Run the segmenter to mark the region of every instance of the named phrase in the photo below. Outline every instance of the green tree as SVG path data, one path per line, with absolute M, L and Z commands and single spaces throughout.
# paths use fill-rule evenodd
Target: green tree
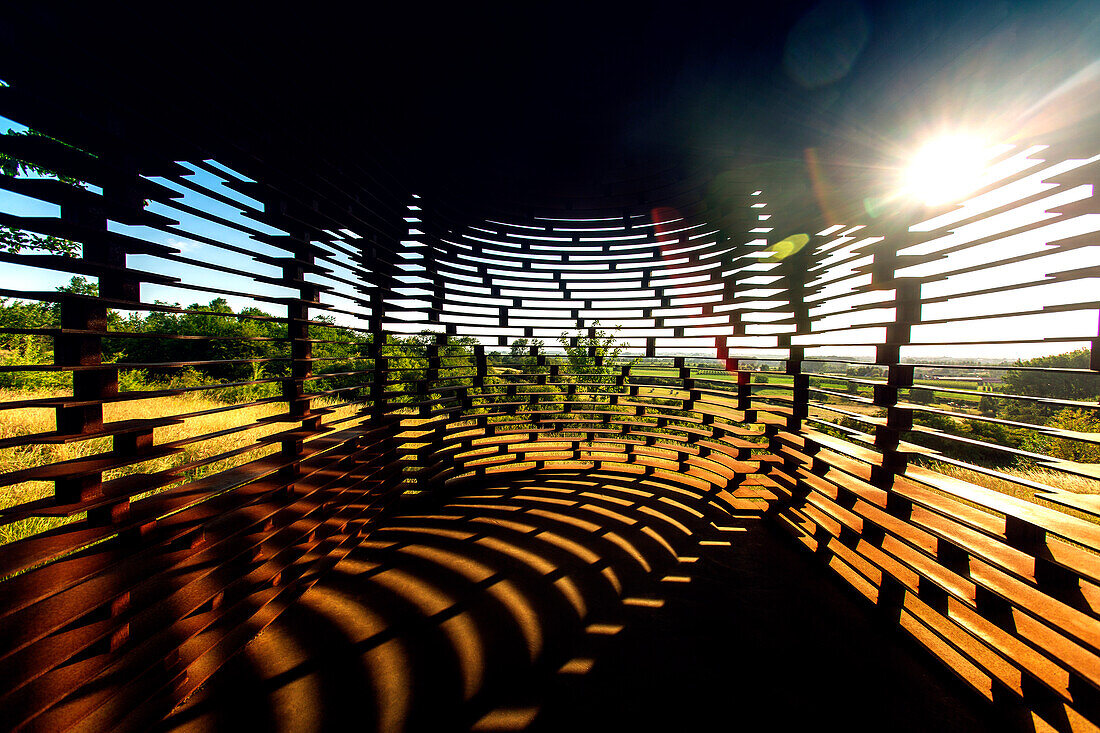
M 285 360 L 289 355 L 285 324 L 256 308 L 246 308 L 236 314 L 224 298 L 217 298 L 204 305 L 192 304 L 181 313 L 152 311 L 144 319 L 134 314 L 125 320 L 120 319 L 112 330 L 149 334 L 144 337 L 120 337 L 108 339 L 103 347 L 119 361 L 169 365 L 180 362 L 228 361 L 237 363 L 205 364 L 197 367 L 209 380 L 248 381 L 261 378 L 284 376 L 289 373 Z M 154 377 L 167 378 L 179 372 L 179 367 L 168 366 L 154 367 L 149 368 Z M 251 362 L 245 360 L 274 360 L 269 363 Z
M 69 184 L 84 187 L 84 183 L 75 178 L 4 153 L 0 153 L 0 174 L 15 177 L 28 174 L 53 178 Z M 68 144 L 32 129 L 27 129 L 22 131 L 10 130 L 4 133 L 5 137 L 13 138 L 24 137 L 33 137 L 46 139 L 75 150 L 80 150 Z
M 366 376 L 360 373 L 372 368 L 367 352 L 371 340 L 369 335 L 337 325 L 333 317 L 323 313 L 313 319 L 319 323 L 310 324 L 308 331 L 309 336 L 313 341 L 314 375 L 320 377 L 307 385 L 307 391 L 320 392 L 366 386 Z M 278 351 L 281 356 L 289 353 L 285 344 L 273 342 L 268 352 Z M 268 331 L 274 331 L 274 327 L 268 326 Z
M 993 445 L 1022 448 L 1020 435 L 996 423 L 986 423 L 978 420 L 958 419 L 936 413 L 913 411 L 913 424 L 934 429 L 943 435 L 936 435 L 921 431 L 913 431 L 906 434 L 906 440 L 939 451 L 952 458 L 990 467 L 1005 467 L 1011 465 L 1015 459 L 1008 453 L 973 443 L 953 440 L 949 436 L 956 436 Z
M 1031 369 L 1013 369 L 1006 372 L 1004 380 L 1006 393 L 1039 397 L 1048 397 L 1074 400 L 1093 401 L 1100 393 L 1100 375 L 1038 371 Z M 1033 358 L 1025 361 L 1018 360 L 1014 366 L 1022 367 L 1041 368 L 1089 369 L 1091 353 L 1087 347 L 1057 355 Z
M 387 336 L 381 354 L 387 358 L 388 370 L 387 381 L 391 383 L 387 390 L 396 402 L 410 401 L 418 392 L 420 383 L 424 383 L 424 394 L 435 394 L 440 388 L 470 386 L 475 369 L 471 357 L 474 348 L 478 343 L 477 339 L 470 337 L 452 338 L 437 346 L 440 363 L 435 379 L 428 383 L 430 362 L 429 358 L 432 347 L 437 344 L 437 335 L 428 331 L 417 335 L 405 337 Z
M 1079 462 L 1092 463 L 1100 463 L 1100 447 L 1097 443 L 1064 438 L 1052 438 L 1050 442 L 1050 454 L 1057 458 Z M 1072 432 L 1090 434 L 1093 440 L 1100 440 L 1100 421 L 1095 414 L 1084 410 L 1068 408 L 1058 412 L 1051 421 L 1051 426 Z
M 934 396 L 931 390 L 920 388 L 912 388 L 910 391 L 910 401 L 917 404 L 930 404 L 933 400 Z
M 95 297 L 99 295 L 99 286 L 97 282 L 93 282 L 82 276 L 75 276 L 70 279 L 69 284 L 62 286 L 58 286 L 56 289 L 61 292 L 79 295 L 83 295 Z
M 49 304 L 37 301 L 23 301 L 0 297 L 0 328 L 14 331 L 51 328 L 57 326 L 57 316 Z M 39 338 L 29 334 L 5 332 L 0 334 L 0 348 L 22 353 L 29 344 L 28 339 Z
M 530 339 L 523 337 L 513 340 L 510 346 L 510 353 L 507 361 L 511 365 L 522 368 L 534 366 L 536 362 L 535 358 L 530 355 L 530 347 L 533 346 L 541 350 L 545 344 L 541 339 Z
M 54 358 L 52 337 L 36 332 L 46 329 L 56 328 L 60 323 L 60 306 L 56 303 L 0 298 L 0 329 L 6 329 L 0 336 L 0 349 L 7 353 L 0 354 L 0 365 L 21 367 L 51 364 Z M 71 376 L 64 372 L 19 371 L 0 372 L 0 387 L 27 390 L 51 390 L 68 388 L 71 384 Z M 98 284 L 78 276 L 72 278 L 67 285 L 58 287 L 58 291 L 93 296 L 98 294 Z M 108 328 L 121 322 L 121 318 L 115 311 L 108 311 Z
M 59 325 L 60 311 L 58 304 L 39 301 L 27 301 L 0 297 L 0 329 L 27 330 L 55 328 Z M 57 287 L 57 291 L 92 296 L 98 295 L 98 284 L 78 276 L 74 276 L 67 285 Z M 30 334 L 10 333 L 0 333 L 0 348 L 19 351 L 25 348 L 29 343 L 27 339 L 41 340 L 45 337 Z M 111 312 L 110 323 L 122 322 L 117 313 Z M 46 344 L 43 349 L 49 351 L 53 348 Z
M 620 357 L 626 346 L 617 339 L 614 333 L 600 329 L 600 321 L 594 321 L 592 330 L 586 333 L 580 331 L 575 337 L 575 344 L 571 344 L 571 339 L 567 332 L 562 332 L 558 339 L 566 354 L 567 362 L 563 365 L 565 373 L 575 381 L 597 383 L 596 391 L 604 391 L 610 389 L 609 383 L 613 382 L 620 373 L 622 368 L 632 366 L 639 361 L 637 357 L 624 364 L 619 363 Z

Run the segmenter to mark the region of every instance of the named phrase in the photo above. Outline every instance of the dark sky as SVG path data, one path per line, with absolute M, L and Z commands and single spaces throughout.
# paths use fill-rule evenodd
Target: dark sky
M 139 12 L 91 3 L 81 12 L 29 8 L 2 30 L 16 42 L 6 60 L 32 75 L 38 67 L 68 68 L 65 78 L 118 97 L 168 124 L 192 116 L 240 140 L 265 138 L 286 149 L 298 145 L 333 156 L 380 155 L 416 188 L 460 191 L 481 198 L 531 196 L 548 182 L 561 191 L 586 190 L 593 181 L 671 169 L 684 176 L 716 164 L 745 166 L 802 159 L 805 148 L 817 148 L 826 160 L 855 169 L 885 165 L 931 128 L 963 125 L 1016 129 L 1032 118 L 1023 113 L 1054 88 L 1100 58 L 1100 22 L 1095 3 L 928 0 L 909 2 L 827 0 L 823 2 L 697 3 L 454 3 L 446 10 L 414 2 L 328 13 L 317 4 L 266 5 L 250 11 L 203 11 L 195 3 Z M 1077 124 L 1097 106 L 1078 103 L 1075 109 L 1054 115 L 1055 124 Z

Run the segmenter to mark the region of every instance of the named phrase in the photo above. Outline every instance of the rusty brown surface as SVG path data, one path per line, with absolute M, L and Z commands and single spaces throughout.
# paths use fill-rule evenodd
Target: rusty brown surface
M 81 242 L 81 258 L 4 253 L 11 264 L 98 277 L 98 296 L 26 290 L 6 281 L 0 295 L 58 305 L 56 326 L 3 331 L 47 340 L 54 363 L 12 365 L 7 372 L 71 374 L 65 394 L 10 396 L 0 411 L 52 410 L 50 429 L 3 439 L 3 448 L 109 441 L 79 458 L 3 471 L 0 490 L 42 481 L 49 491 L 1 510 L 5 525 L 42 517 L 75 519 L 0 547 L 1 716 L 12 726 L 31 729 L 102 728 L 163 715 L 257 636 L 375 541 L 374 517 L 409 490 L 446 496 L 476 481 L 521 481 L 555 471 L 594 472 L 645 496 L 661 484 L 664 498 L 714 496 L 728 511 L 766 515 L 990 702 L 1020 702 L 1058 731 L 1100 722 L 1100 512 L 1089 496 L 1039 485 L 1042 504 L 945 474 L 956 458 L 918 443 L 919 436 L 1016 455 L 1013 448 L 914 423 L 915 414 L 1018 428 L 1091 445 L 1097 437 L 955 411 L 945 399 L 979 396 L 974 389 L 926 386 L 944 398 L 935 406 L 913 400 L 914 365 L 905 350 L 914 345 L 980 344 L 985 314 L 963 308 L 948 318 L 924 318 L 925 308 L 991 290 L 1014 296 L 994 316 L 1097 310 L 1094 293 L 1048 308 L 1029 299 L 1035 286 L 1090 281 L 1098 265 L 1060 270 L 1056 254 L 1094 248 L 1095 234 L 1045 242 L 1039 251 L 995 257 L 979 247 L 1097 212 L 1095 195 L 1047 209 L 1048 218 L 917 253 L 905 253 L 999 212 L 972 212 L 929 232 L 908 231 L 915 220 L 855 221 L 829 233 L 826 221 L 787 220 L 768 200 L 781 181 L 741 189 L 716 206 L 686 181 L 674 197 L 697 202 L 674 216 L 645 209 L 550 217 L 501 212 L 501 220 L 468 222 L 446 208 L 321 161 L 316 180 L 296 180 L 247 156 L 219 161 L 250 180 L 234 177 L 201 158 L 179 161 L 14 88 L 1 90 L 0 112 L 70 133 L 86 152 L 42 140 L 2 150 L 75 175 L 103 191 L 3 176 L 0 186 L 59 206 L 57 217 L 0 216 L 0 224 Z M 118 372 L 151 366 L 103 363 L 103 340 L 127 333 L 108 329 L 108 313 L 182 312 L 143 293 L 153 286 L 172 287 L 180 299 L 225 294 L 273 313 L 211 317 L 278 321 L 286 326 L 286 376 L 249 379 L 245 384 L 279 384 L 280 395 L 226 408 L 269 412 L 226 429 L 248 437 L 219 468 L 197 478 L 153 463 L 221 433 L 162 440 L 172 425 L 200 425 L 201 412 L 105 421 L 105 409 L 137 400 L 204 393 L 210 385 L 120 392 Z M 535 349 L 523 369 L 504 372 L 488 356 L 519 338 L 553 338 L 551 328 L 591 335 L 600 313 L 617 313 L 637 364 L 618 363 L 590 378 L 568 372 L 559 353 Z M 322 394 L 309 325 L 327 313 L 371 336 L 355 387 Z M 875 376 L 821 375 L 806 366 L 821 359 L 830 332 L 867 351 Z M 946 280 L 1022 263 L 1031 269 L 1011 282 L 989 287 L 978 278 L 946 297 L 933 288 Z M 385 337 L 432 332 L 413 380 Z M 1044 340 L 1050 346 L 1091 342 L 1091 366 L 1070 375 L 1095 380 L 1099 340 L 1095 329 Z M 1030 459 L 1058 474 L 1096 478 L 1096 465 L 1036 454 Z M 848 295 L 861 296 L 848 325 L 831 325 L 820 309 Z M 1096 182 L 1097 162 L 1048 179 L 1062 190 Z M 946 322 L 967 328 L 963 340 L 918 340 L 914 330 Z M 1097 412 L 1095 403 L 1000 393 L 999 399 Z M 749 361 L 770 360 L 791 383 L 762 385 Z M 781 259 L 768 248 L 795 231 L 809 234 L 805 247 Z M 1035 491 L 1029 480 L 973 463 L 979 473 Z M 457 357 L 444 351 L 462 335 L 480 338 L 480 345 Z M 622 518 L 611 510 L 586 520 L 605 535 Z M 681 352 L 697 348 L 717 360 L 704 366 Z M 226 179 L 223 187 L 191 174 L 191 167 Z M 204 363 L 160 362 L 156 369 L 179 370 Z M 766 232 L 755 232 L 761 211 L 773 215 Z M 1055 147 L 1042 152 L 1044 162 L 1067 158 Z M 180 188 L 206 197 L 182 202 Z

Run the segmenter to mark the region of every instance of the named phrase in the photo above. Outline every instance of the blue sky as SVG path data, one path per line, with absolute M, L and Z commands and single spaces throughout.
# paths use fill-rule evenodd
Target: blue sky
M 204 304 L 217 297 L 225 297 L 233 308 L 256 307 L 274 315 L 285 315 L 285 307 L 277 303 L 221 293 L 217 290 L 249 292 L 258 296 L 283 297 L 296 295 L 296 291 L 255 280 L 252 275 L 280 278 L 281 268 L 254 259 L 249 253 L 286 257 L 284 251 L 252 238 L 249 233 L 279 235 L 286 233 L 248 217 L 262 212 L 262 204 L 225 185 L 233 178 L 244 181 L 249 180 L 215 161 L 204 161 L 208 166 L 222 172 L 218 175 L 190 163 L 181 162 L 190 172 L 185 179 L 195 187 L 226 196 L 238 204 L 230 205 L 164 178 L 154 177 L 150 180 L 182 194 L 176 202 L 225 221 L 221 223 L 151 200 L 146 210 L 180 222 L 164 230 L 149 226 L 130 226 L 112 221 L 107 226 L 111 230 L 175 248 L 181 258 L 193 260 L 195 264 L 146 255 L 130 255 L 127 262 L 133 268 L 179 278 L 186 284 L 201 285 L 202 289 L 142 284 L 142 299 L 146 302 L 161 301 L 185 306 L 194 303 Z M 28 291 L 51 290 L 68 282 L 70 276 L 47 269 L 0 263 L 0 281 L 10 288 Z M 0 189 L 0 212 L 22 216 L 59 216 L 58 206 Z M 0 117 L 0 132 L 26 130 L 24 126 Z M 343 298 L 325 297 L 327 302 L 352 310 L 358 307 Z M 240 249 L 245 253 L 232 251 L 203 242 L 202 236 Z M 348 278 L 351 264 L 345 255 L 333 251 L 333 260 L 349 264 L 348 272 L 338 273 Z M 364 325 L 352 316 L 344 315 L 337 318 L 349 325 Z M 220 271 L 212 267 L 229 268 L 237 273 Z M 233 225 L 247 228 L 247 233 L 236 229 Z

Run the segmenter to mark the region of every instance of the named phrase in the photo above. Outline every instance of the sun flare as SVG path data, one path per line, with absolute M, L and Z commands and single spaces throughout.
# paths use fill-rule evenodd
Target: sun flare
M 947 204 L 959 201 L 981 186 L 988 158 L 988 147 L 982 140 L 970 135 L 958 134 L 933 139 L 917 151 L 905 172 L 903 186 L 907 195 L 931 206 Z

